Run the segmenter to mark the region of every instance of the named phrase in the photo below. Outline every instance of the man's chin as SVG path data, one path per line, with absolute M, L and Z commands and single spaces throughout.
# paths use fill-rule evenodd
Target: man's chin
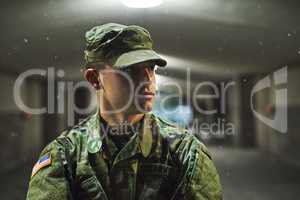
M 143 114 L 151 112 L 153 108 L 152 103 L 151 105 L 147 104 L 145 104 L 138 106 L 134 106 L 134 108 L 132 110 L 133 113 L 136 114 Z
M 152 107 L 143 107 L 145 108 L 141 108 L 137 109 L 137 114 L 148 113 L 152 111 Z

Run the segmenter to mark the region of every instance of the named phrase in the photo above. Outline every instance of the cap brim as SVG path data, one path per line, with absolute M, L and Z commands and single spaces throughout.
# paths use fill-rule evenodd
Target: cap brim
M 167 61 L 157 54 L 155 51 L 151 50 L 147 49 L 149 50 L 142 49 L 144 50 L 136 50 L 124 53 L 119 56 L 115 58 L 113 63 L 111 63 L 114 67 L 119 68 L 125 68 L 131 65 L 147 61 L 155 61 L 157 66 L 163 67 L 167 65 Z

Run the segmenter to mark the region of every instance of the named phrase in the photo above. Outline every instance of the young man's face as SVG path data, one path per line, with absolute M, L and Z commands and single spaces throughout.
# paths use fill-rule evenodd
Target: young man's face
M 101 70 L 99 74 L 99 78 L 102 83 L 104 88 L 103 97 L 110 105 L 113 109 L 130 114 L 134 114 L 143 113 L 151 111 L 153 106 L 155 94 L 156 81 L 155 76 L 155 63 L 150 61 L 136 64 L 129 67 L 124 70 L 118 70 L 112 69 L 110 65 L 106 65 L 106 70 Z

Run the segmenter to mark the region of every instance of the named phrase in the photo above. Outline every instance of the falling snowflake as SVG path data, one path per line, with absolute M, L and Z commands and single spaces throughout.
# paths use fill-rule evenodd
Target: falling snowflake
M 13 132 L 11 132 L 11 136 L 14 137 L 18 136 L 17 135 L 17 133 Z
M 261 5 L 259 3 L 257 6 L 258 9 L 261 9 Z
M 24 38 L 24 42 L 27 43 L 28 43 L 28 39 Z
M 65 73 L 63 70 L 58 70 L 57 72 L 57 76 L 61 78 L 64 77 Z

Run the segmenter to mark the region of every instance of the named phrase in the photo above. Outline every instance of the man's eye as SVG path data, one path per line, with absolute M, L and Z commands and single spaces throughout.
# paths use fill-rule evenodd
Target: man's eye
M 155 71 L 157 69 L 156 65 L 153 65 L 149 67 L 152 71 Z
M 132 70 L 132 69 L 128 67 L 129 68 L 124 68 L 122 71 L 126 73 L 130 73 Z

